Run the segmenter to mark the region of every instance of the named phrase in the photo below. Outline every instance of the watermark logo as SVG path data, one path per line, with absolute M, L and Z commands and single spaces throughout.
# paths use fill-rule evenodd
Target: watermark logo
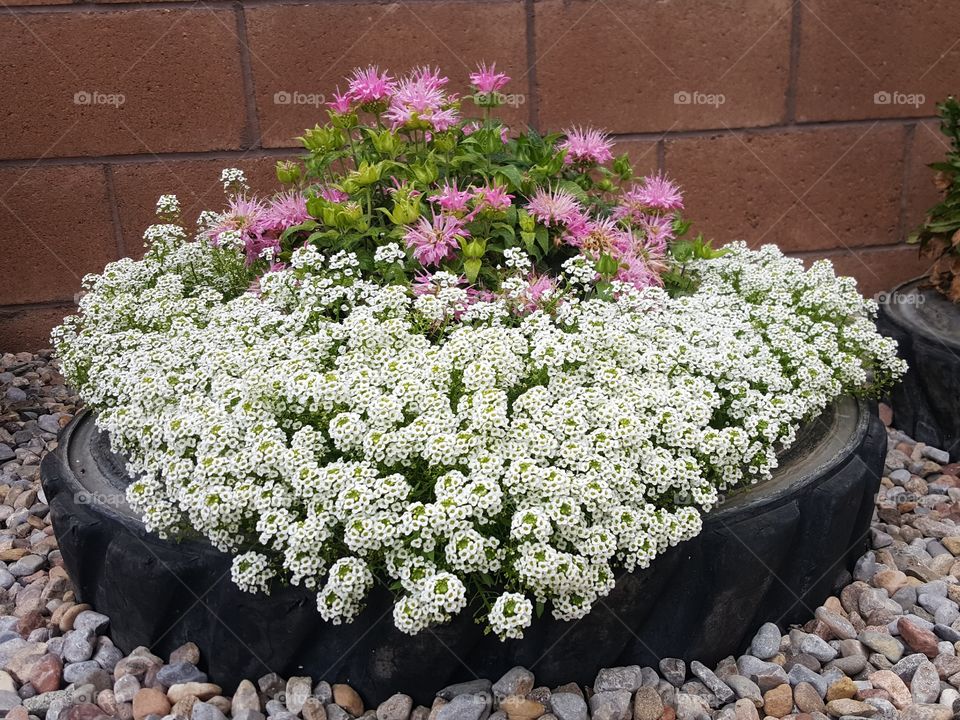
M 506 94 L 498 91 L 487 93 L 482 93 L 478 92 L 470 96 L 475 104 L 479 106 L 487 106 L 491 107 L 506 106 L 517 108 L 525 104 L 526 100 L 526 95 L 517 93 Z
M 308 93 L 295 90 L 291 91 L 281 90 L 274 93 L 273 100 L 275 105 L 294 106 L 308 106 L 317 108 L 323 106 L 326 102 L 324 93 Z
M 104 505 L 114 507 L 125 507 L 127 503 L 125 497 L 122 493 L 110 494 L 95 493 L 88 491 L 81 491 L 74 494 L 74 502 L 78 505 Z
M 924 94 L 918 93 L 906 93 L 899 91 L 889 91 L 883 90 L 875 93 L 873 99 L 875 105 L 906 106 L 917 108 L 925 104 L 926 98 Z
M 121 93 L 107 93 L 95 90 L 93 91 L 82 90 L 75 92 L 73 98 L 74 104 L 87 106 L 98 105 L 117 107 L 125 103 L 125 95 Z
M 904 293 L 883 291 L 875 294 L 873 298 L 878 305 L 887 306 L 920 306 L 924 304 L 925 300 L 925 295 L 918 293 Z
M 699 91 L 684 91 L 674 92 L 673 101 L 675 105 L 683 105 L 706 106 L 717 108 L 726 103 L 726 98 L 724 94 L 720 93 L 710 93 Z

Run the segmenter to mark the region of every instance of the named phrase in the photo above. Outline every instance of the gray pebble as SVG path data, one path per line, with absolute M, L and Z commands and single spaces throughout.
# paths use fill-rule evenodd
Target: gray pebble
M 737 697 L 753 701 L 758 707 L 763 704 L 762 695 L 758 686 L 748 678 L 738 674 L 734 673 L 725 677 L 726 684 L 736 693 Z
M 550 707 L 553 713 L 560 720 L 587 720 L 587 706 L 585 701 L 581 695 L 574 693 L 554 693 L 550 699 Z
M 828 680 L 819 674 L 802 665 L 796 664 L 790 670 L 788 677 L 789 684 L 794 687 L 801 682 L 806 682 L 813 686 L 821 697 L 825 697 L 829 684 Z
M 709 704 L 700 695 L 690 694 L 681 692 L 677 693 L 676 704 L 676 711 L 678 720 L 710 720 L 711 716 Z
M 597 693 L 590 698 L 589 704 L 592 720 L 630 720 L 632 715 L 631 700 L 631 692 L 623 690 Z
M 78 614 L 74 622 L 73 626 L 75 630 L 88 630 L 98 635 L 103 634 L 107 629 L 109 625 L 109 618 L 105 615 L 91 610 L 87 610 Z
M 405 694 L 397 693 L 392 696 L 378 706 L 376 710 L 376 716 L 377 720 L 408 720 L 413 706 L 413 702 L 411 697 Z
M 157 680 L 165 686 L 170 687 L 176 684 L 181 684 L 191 682 L 205 683 L 208 676 L 191 663 L 183 662 L 163 666 L 157 673 Z
M 714 694 L 722 706 L 733 701 L 736 697 L 735 693 L 727 684 L 720 680 L 714 672 L 698 661 L 692 661 L 690 667 L 693 674 Z
M 939 697 L 940 693 L 940 681 L 938 672 L 932 663 L 925 659 L 917 668 L 910 683 L 910 687 L 911 693 L 916 703 L 935 703 Z
M 446 700 L 451 700 L 458 695 L 467 694 L 488 692 L 492 694 L 492 684 L 490 680 L 486 679 L 478 679 L 470 681 L 454 684 L 446 687 L 437 692 L 437 696 Z
M 511 695 L 525 695 L 533 689 L 535 679 L 533 673 L 521 666 L 516 666 L 505 673 L 491 688 L 495 698 L 499 701 Z
M 79 662 L 90 659 L 93 655 L 95 645 L 96 637 L 91 631 L 85 631 L 75 630 L 68 633 L 65 637 L 63 649 L 63 659 L 67 662 Z
M 9 572 L 17 578 L 31 575 L 41 569 L 46 563 L 45 558 L 32 554 L 24 556 L 8 567 Z M 28 515 L 30 511 L 25 511 Z
M 662 658 L 659 662 L 659 669 L 664 678 L 675 687 L 680 687 L 686 679 L 686 667 L 685 663 L 682 659 L 674 658 Z
M 482 692 L 462 694 L 457 695 L 437 712 L 435 720 L 483 720 L 490 714 L 492 695 L 487 691 Z
M 7 690 L 0 690 L 0 712 L 6 713 L 21 704 L 21 697 L 15 692 Z
M 195 702 L 191 712 L 191 720 L 226 720 L 225 716 L 220 709 L 213 705 L 205 702 Z
M 765 623 L 758 630 L 751 643 L 751 652 L 753 656 L 762 660 L 767 660 L 775 656 L 779 651 L 781 640 L 781 634 L 778 626 L 772 623 Z
M 922 456 L 929 459 L 938 464 L 943 465 L 948 464 L 950 461 L 949 453 L 941 449 L 930 446 L 925 446 L 921 451 Z
M 817 635 L 811 634 L 807 634 L 803 639 L 800 646 L 800 651 L 811 655 L 821 662 L 827 662 L 833 659 L 837 656 L 838 652 L 835 648 L 831 647 L 827 642 Z
M 642 685 L 642 675 L 640 665 L 601 669 L 596 677 L 594 688 L 596 692 L 623 690 L 634 692 Z

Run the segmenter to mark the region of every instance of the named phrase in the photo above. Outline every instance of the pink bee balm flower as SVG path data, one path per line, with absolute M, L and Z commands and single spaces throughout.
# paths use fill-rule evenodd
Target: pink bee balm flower
M 341 94 L 338 87 L 333 94 L 333 101 L 327 103 L 327 106 L 334 112 L 338 114 L 346 114 L 351 111 L 352 99 L 349 93 Z
M 239 232 L 242 238 L 259 237 L 269 229 L 264 206 L 256 198 L 235 197 L 230 200 L 227 210 L 219 216 L 217 223 L 207 231 L 207 235 L 216 245 L 221 235 L 227 232 Z
M 601 131 L 590 128 L 586 129 L 573 127 L 563 131 L 567 137 L 558 147 L 562 150 L 566 150 L 565 162 L 571 164 L 576 162 L 585 163 L 595 163 L 600 164 L 611 160 L 613 156 L 611 151 L 612 143 L 607 135 Z
M 579 202 L 573 195 L 562 189 L 547 190 L 540 187 L 530 199 L 526 206 L 530 214 L 545 225 L 568 224 L 574 223 L 582 218 L 583 213 Z
M 496 211 L 503 211 L 509 208 L 512 203 L 513 196 L 507 193 L 505 187 L 498 185 L 492 186 L 484 186 L 476 188 L 473 193 L 473 198 L 476 202 L 476 210 L 480 210 L 489 208 Z
M 526 301 L 525 309 L 529 311 L 535 310 L 544 296 L 550 293 L 556 289 L 556 280 L 548 275 L 541 275 L 531 274 L 527 279 L 528 283 L 525 291 Z
M 425 117 L 431 124 L 436 131 L 443 132 L 454 126 L 459 120 L 459 115 L 455 108 L 450 107 L 440 109 L 433 112 L 428 116 Z
M 648 215 L 643 220 L 640 225 L 643 232 L 644 244 L 644 248 L 661 252 L 665 251 L 667 243 L 674 239 L 673 222 L 670 216 Z
M 618 255 L 632 251 L 633 242 L 631 234 L 619 226 L 616 221 L 611 218 L 605 218 L 593 221 L 588 221 L 582 231 L 567 240 L 571 244 L 581 248 L 594 258 L 598 258 L 604 254 Z
M 378 66 L 370 66 L 364 69 L 355 68 L 349 82 L 348 93 L 351 98 L 361 104 L 381 102 L 387 100 L 392 93 L 395 87 L 394 79 L 385 71 L 381 73 Z
M 338 203 L 344 202 L 349 199 L 349 195 L 336 187 L 324 186 L 319 191 L 320 198 L 321 197 L 329 202 Z
M 245 246 L 245 251 L 248 264 L 251 264 L 263 256 L 263 252 L 268 249 L 275 251 L 281 250 L 279 240 L 275 234 L 265 234 L 248 237 Z
M 264 223 L 276 232 L 281 233 L 288 228 L 301 224 L 310 218 L 306 205 L 306 198 L 298 192 L 289 192 L 276 196 L 264 213 Z
M 636 199 L 648 208 L 665 211 L 683 209 L 683 198 L 678 186 L 662 175 L 645 177 L 639 186 L 635 186 L 632 190 Z
M 455 185 L 451 185 L 447 181 L 437 194 L 429 196 L 429 200 L 437 204 L 441 209 L 451 212 L 463 212 L 467 210 L 471 195 L 470 191 L 464 190 L 459 190 Z
M 440 90 L 449 82 L 449 78 L 442 75 L 439 68 L 432 68 L 428 66 L 418 66 L 411 71 L 410 77 L 415 82 L 425 88 L 436 90 Z
M 498 91 L 510 81 L 510 77 L 503 73 L 498 73 L 495 68 L 496 62 L 490 64 L 489 69 L 485 63 L 480 62 L 477 66 L 477 71 L 470 74 L 470 81 L 480 93 L 487 94 Z
M 618 280 L 630 284 L 639 289 L 646 287 L 662 286 L 662 280 L 654 268 L 640 255 L 632 254 L 617 258 L 621 264 L 616 276 Z
M 624 191 L 619 204 L 612 210 L 611 217 L 617 220 L 623 220 L 630 224 L 637 225 L 642 223 L 647 218 L 648 208 L 640 197 L 641 191 L 636 185 L 631 188 Z
M 440 76 L 439 71 L 428 68 L 417 68 L 408 76 L 403 78 L 397 83 L 385 116 L 391 124 L 391 128 L 395 130 L 416 120 L 426 121 L 437 131 L 446 130 L 457 122 L 458 115 L 455 109 L 449 106 L 451 99 L 446 96 L 442 89 L 449 79 Z
M 459 241 L 470 236 L 469 232 L 464 228 L 461 221 L 452 215 L 441 214 L 434 216 L 432 222 L 424 218 L 420 218 L 416 224 L 408 227 L 405 237 L 407 247 L 412 249 L 414 257 L 424 266 L 435 266 L 448 257 L 459 245 Z

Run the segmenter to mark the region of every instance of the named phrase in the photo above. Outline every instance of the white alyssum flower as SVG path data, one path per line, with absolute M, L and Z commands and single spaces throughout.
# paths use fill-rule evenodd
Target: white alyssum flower
M 696 535 L 721 492 L 767 478 L 778 462 L 775 447 L 791 444 L 798 426 L 844 393 L 863 391 L 904 371 L 891 340 L 879 336 L 871 319 L 877 308 L 822 261 L 808 271 L 770 245 L 756 252 L 735 244 L 724 257 L 697 263 L 701 287 L 687 297 L 613 284 L 613 300 L 564 296 L 551 314 L 539 309 L 519 318 L 500 300 L 487 302 L 470 295 L 455 275 L 434 274 L 432 284 L 417 295 L 400 285 L 382 287 L 360 278 L 356 257 L 342 252 L 327 258 L 311 245 L 294 252 L 288 268 L 262 276 L 258 295 L 236 290 L 222 269 L 245 262 L 238 248 L 190 241 L 177 225 L 156 225 L 148 231 L 149 250 L 142 261 L 120 260 L 88 279 L 79 312 L 54 333 L 64 368 L 138 478 L 127 495 L 150 529 L 165 535 L 198 532 L 221 550 L 235 554 L 233 581 L 249 591 L 266 591 L 278 581 L 316 589 L 319 612 L 332 623 L 351 621 L 378 579 L 398 589 L 393 621 L 411 634 L 465 610 L 476 596 L 487 599 L 489 624 L 500 637 L 518 638 L 531 622 L 534 601 L 562 620 L 581 617 L 614 586 L 616 568 L 643 568 L 670 546 Z M 565 269 L 576 282 L 593 282 L 594 268 L 575 257 Z

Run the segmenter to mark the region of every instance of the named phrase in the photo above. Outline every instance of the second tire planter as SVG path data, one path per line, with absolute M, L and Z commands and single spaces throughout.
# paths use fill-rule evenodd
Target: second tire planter
M 878 326 L 883 333 L 897 340 L 900 354 L 911 366 L 905 377 L 892 391 L 891 400 L 896 419 L 896 426 L 917 440 L 947 451 L 954 462 L 960 460 L 960 308 L 932 288 L 924 287 L 924 278 L 919 278 L 903 283 L 881 299 Z
M 373 705 L 400 690 L 425 703 L 443 684 L 480 677 L 495 678 L 516 664 L 532 669 L 542 684 L 592 683 L 598 668 L 630 664 L 654 664 L 660 656 L 679 656 L 711 663 L 743 649 L 760 621 L 803 622 L 830 592 L 839 574 L 862 552 L 883 465 L 887 436 L 871 405 L 846 398 L 804 428 L 771 480 L 735 494 L 706 518 L 701 535 L 668 551 L 644 571 L 621 574 L 614 590 L 579 622 L 557 622 L 545 615 L 534 623 L 523 640 L 502 643 L 474 624 L 468 611 L 456 616 L 452 623 L 409 636 L 398 632 L 391 620 L 393 597 L 382 586 L 371 594 L 366 610 L 351 624 L 335 626 L 322 621 L 315 608 L 315 594 L 297 587 L 278 588 L 271 596 L 241 592 L 230 580 L 230 558 L 203 541 L 168 542 L 148 533 L 122 497 L 129 478 L 90 413 L 81 413 L 63 433 L 59 447 L 43 461 L 42 475 L 61 552 L 80 599 L 112 617 L 112 638 L 125 652 L 144 644 L 161 656 L 188 640 L 197 643 L 211 679 L 229 690 L 240 680 L 270 672 L 349 682 Z

